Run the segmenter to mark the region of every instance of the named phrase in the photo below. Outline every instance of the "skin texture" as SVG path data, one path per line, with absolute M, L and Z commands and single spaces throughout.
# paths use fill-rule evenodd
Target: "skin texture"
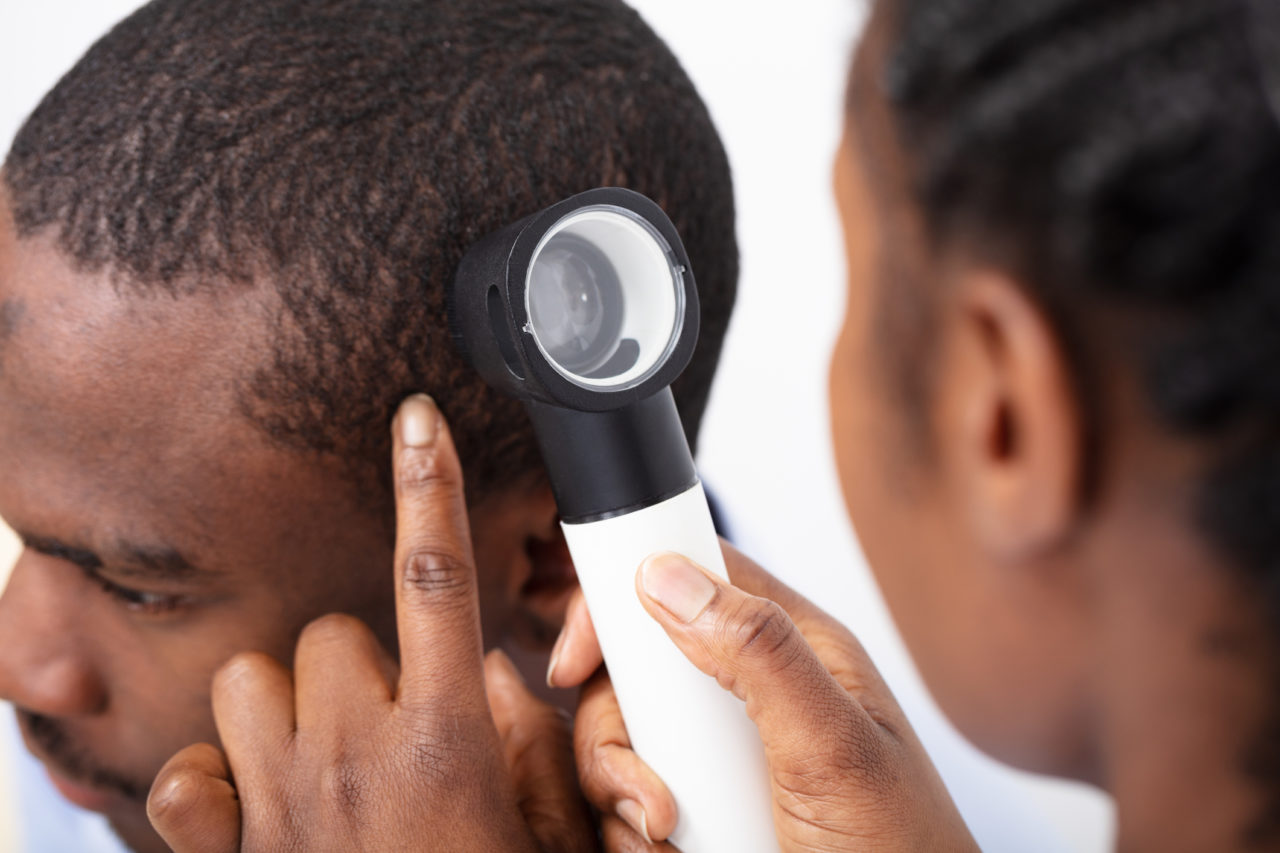
M 14 702 L 27 744 L 62 784 L 80 787 L 77 799 L 106 814 L 123 840 L 140 851 L 164 849 L 146 820 L 144 801 L 155 774 L 172 754 L 197 741 L 218 741 L 209 699 L 212 673 L 236 652 L 253 650 L 288 663 L 303 626 L 323 613 L 342 612 L 364 621 L 383 647 L 395 651 L 392 523 L 363 510 L 361 501 L 331 461 L 271 445 L 236 409 L 235 382 L 260 358 L 264 310 L 253 290 L 227 297 L 142 300 L 119 296 L 105 275 L 82 275 L 40 236 L 16 240 L 7 205 L 0 199 L 0 470 L 0 515 L 26 542 L 0 603 L 0 698 Z M 486 647 L 518 638 L 531 646 L 553 626 L 566 594 L 553 502 L 543 488 L 517 485 L 472 510 Z
M 256 653 L 240 654 L 220 669 L 214 681 L 214 712 L 226 756 L 210 745 L 198 745 L 174 756 L 157 778 L 148 809 L 156 827 L 177 853 L 214 851 L 335 850 L 579 851 L 595 849 L 595 832 L 576 785 L 566 718 L 528 693 L 508 658 L 496 651 L 482 664 L 477 584 L 459 464 L 448 429 L 431 399 L 419 394 L 404 402 L 394 424 L 397 536 L 394 565 L 400 670 L 364 624 L 348 616 L 327 616 L 308 625 L 299 641 L 292 674 L 273 659 Z

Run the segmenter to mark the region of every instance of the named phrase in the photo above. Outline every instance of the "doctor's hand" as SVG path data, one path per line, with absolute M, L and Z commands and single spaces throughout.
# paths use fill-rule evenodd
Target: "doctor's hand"
M 866 652 L 846 628 L 727 544 L 723 548 L 732 585 L 675 554 L 654 555 L 638 570 L 635 587 L 644 607 L 691 662 L 745 702 L 763 741 L 772 778 L 775 828 L 785 851 L 969 851 L 978 849 L 927 754 Z M 613 690 L 603 669 L 595 633 L 579 590 L 554 653 L 548 682 L 562 688 L 585 682 L 575 725 L 575 748 L 584 791 L 602 813 L 605 848 L 617 852 L 673 850 L 661 842 L 674 830 L 679 814 L 668 790 L 631 749 Z
M 510 662 L 498 651 L 483 659 L 475 573 L 459 464 L 449 431 L 433 401 L 420 395 L 403 403 L 394 426 L 394 462 L 397 517 L 395 572 L 400 668 L 364 624 L 349 616 L 328 615 L 310 624 L 299 637 L 292 674 L 266 654 L 241 654 L 221 668 L 213 683 L 214 713 L 224 752 L 205 743 L 174 755 L 157 776 L 148 801 L 148 813 L 157 831 L 177 853 L 302 850 L 586 851 L 598 848 L 596 832 L 577 785 L 567 721 L 528 692 Z

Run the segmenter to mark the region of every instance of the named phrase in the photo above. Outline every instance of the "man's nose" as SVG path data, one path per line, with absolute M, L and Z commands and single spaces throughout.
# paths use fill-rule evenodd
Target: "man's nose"
M 14 567 L 8 585 L 0 599 L 0 697 L 30 712 L 53 717 L 69 717 L 92 714 L 105 708 L 107 694 L 91 660 L 83 652 L 84 645 L 76 633 L 79 592 L 73 576 L 61 566 L 50 565 L 50 558 L 25 550 Z

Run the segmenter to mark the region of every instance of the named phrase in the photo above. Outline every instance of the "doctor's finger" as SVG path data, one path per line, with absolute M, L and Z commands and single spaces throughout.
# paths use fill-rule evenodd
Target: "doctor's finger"
M 159 835 L 175 853 L 233 853 L 240 849 L 241 813 L 237 793 L 233 785 L 225 755 L 214 746 L 202 743 L 190 746 L 175 754 L 162 768 L 154 780 L 146 805 L 148 818 Z
M 239 791 L 254 793 L 276 791 L 280 780 L 279 765 L 288 766 L 296 732 L 294 687 L 291 672 L 273 658 L 261 652 L 243 652 L 234 656 L 215 673 L 212 685 L 212 708 L 220 740 Z
M 521 812 L 542 849 L 573 853 L 587 853 L 596 849 L 595 828 L 578 783 L 568 717 L 560 711 L 536 698 L 529 690 L 509 658 L 499 649 L 485 657 L 486 690 L 506 765 L 515 787 Z
M 547 676 L 547 684 L 552 687 L 572 687 L 582 684 L 601 666 L 603 659 L 599 643 L 583 592 L 580 588 L 575 590 L 567 608 L 564 626 L 553 650 Z
M 756 599 L 752 604 L 764 606 L 764 599 L 780 606 L 813 652 L 836 681 L 874 717 L 906 724 L 897 704 L 874 663 L 861 644 L 846 626 L 723 540 L 722 549 L 731 584 Z
M 666 842 L 653 842 L 648 840 L 628 823 L 617 817 L 610 815 L 604 815 L 601 820 L 601 836 L 605 853 L 679 853 L 678 849 Z
M 632 749 L 614 690 L 606 672 L 602 670 L 584 686 L 574 721 L 574 750 L 583 791 L 589 801 L 601 812 L 618 816 L 642 835 L 655 840 L 666 839 L 674 829 L 678 818 L 676 802 L 662 780 Z
M 482 648 L 476 576 L 463 489 L 463 474 L 448 427 L 433 400 L 425 395 L 413 395 L 402 403 L 393 427 L 397 536 L 395 556 L 396 600 L 401 672 L 397 701 L 403 706 L 422 705 L 437 708 L 444 699 L 453 709 L 487 714 L 482 667 Z
M 759 729 L 775 779 L 811 777 L 816 760 L 827 763 L 842 778 L 876 781 L 888 760 L 887 738 L 908 730 L 899 726 L 900 712 L 883 715 L 854 700 L 806 640 L 782 606 L 771 600 L 751 595 L 679 555 L 667 553 L 648 557 L 637 574 L 637 591 L 643 605 L 693 664 L 745 702 L 748 712 Z M 897 711 L 891 695 L 877 696 L 863 690 L 872 708 Z M 840 668 L 862 679 L 854 665 Z
M 294 667 L 296 728 L 303 735 L 319 730 L 335 728 L 335 719 L 349 725 L 362 726 L 371 714 L 391 702 L 394 694 L 394 666 L 370 628 L 354 616 L 340 613 L 331 613 L 312 621 L 301 631 L 295 652 Z

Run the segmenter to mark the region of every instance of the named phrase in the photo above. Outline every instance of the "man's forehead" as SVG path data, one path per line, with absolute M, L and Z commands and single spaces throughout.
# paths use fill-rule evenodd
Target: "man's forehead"
M 61 484 L 62 494 L 84 493 L 86 501 L 151 500 L 159 505 L 183 498 L 195 484 L 217 480 L 227 453 L 242 453 L 267 442 L 240 412 L 238 390 L 246 372 L 256 369 L 266 334 L 257 310 L 234 297 L 139 295 L 114 285 L 107 274 L 84 273 L 67 260 L 52 240 L 37 235 L 21 239 L 0 224 L 0 304 L 5 307 L 5 331 L 0 342 L 0 476 L 24 476 L 29 483 Z
M 240 566 L 289 566 L 292 554 L 341 555 L 344 560 L 372 544 L 351 532 L 359 505 L 335 466 L 281 447 L 241 413 L 238 394 L 250 372 L 269 362 L 276 309 L 273 288 L 264 287 L 266 302 L 241 287 L 224 296 L 196 294 L 139 294 L 117 287 L 108 276 L 78 271 L 51 241 L 36 236 L 20 239 L 0 224 L 0 305 L 8 305 L 0 371 L 0 515 L 49 550 L 66 549 L 84 563 L 86 552 L 124 567 L 175 574 L 187 567 L 231 571 Z
M 0 302 L 0 346 L 13 335 L 23 318 L 25 311 L 25 305 L 20 299 L 10 298 Z
M 3 371 L 3 354 L 8 341 L 16 334 L 17 330 L 23 319 L 26 309 L 23 301 L 15 297 L 0 300 L 0 371 Z
M 151 397 L 179 404 L 196 396 L 207 400 L 213 391 L 230 391 L 241 374 L 254 368 L 267 338 L 262 313 L 242 291 L 175 296 L 138 292 L 113 280 L 109 271 L 84 272 L 60 251 L 51 236 L 37 235 L 20 239 L 0 215 L 0 377 L 5 395 L 53 384 L 90 398 L 126 388 L 133 406 L 143 405 Z

